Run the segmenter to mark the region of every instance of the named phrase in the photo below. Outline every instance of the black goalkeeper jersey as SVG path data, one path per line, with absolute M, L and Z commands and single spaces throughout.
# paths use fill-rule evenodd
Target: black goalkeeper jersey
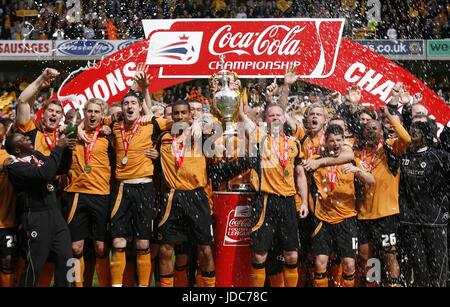
M 405 224 L 423 225 L 430 226 L 443 226 L 447 225 L 449 205 L 450 189 L 449 185 L 450 179 L 450 154 L 444 151 L 433 148 L 429 148 L 420 152 L 408 151 L 401 159 L 400 203 L 400 221 Z

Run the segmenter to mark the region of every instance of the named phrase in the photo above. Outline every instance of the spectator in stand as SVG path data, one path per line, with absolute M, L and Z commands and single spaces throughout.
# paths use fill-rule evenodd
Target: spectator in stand
M 87 24 L 83 26 L 83 37 L 86 39 L 94 39 L 95 37 L 95 28 L 94 23 L 92 19 L 90 19 Z
M 392 23 L 390 27 L 387 31 L 387 35 L 388 39 L 393 40 L 397 40 L 397 31 Z
M 169 18 L 228 18 L 232 17 L 245 18 L 244 14 L 249 18 L 292 17 L 331 18 L 342 17 L 347 19 L 344 28 L 344 35 L 351 35 L 354 28 L 362 27 L 367 24 L 366 15 L 356 4 L 354 0 L 339 0 L 319 1 L 305 0 L 301 1 L 283 0 L 270 1 L 264 0 L 250 0 L 246 1 L 222 0 L 136 1 L 115 1 L 82 0 L 83 28 L 92 20 L 94 24 L 94 29 L 101 29 L 95 38 L 109 38 L 108 28 L 103 20 L 114 17 L 114 24 L 117 29 L 117 38 L 143 38 L 143 34 L 141 20 L 148 17 L 160 19 Z M 449 37 L 448 24 L 448 12 L 445 6 L 441 2 L 431 1 L 420 4 L 410 1 L 383 0 L 381 8 L 381 15 L 382 21 L 377 32 L 380 38 L 387 37 L 388 25 L 395 24 L 398 39 L 432 39 Z M 30 1 L 26 2 L 10 1 L 3 8 L 3 16 L 0 15 L 0 39 L 16 39 L 16 34 L 21 31 L 14 32 L 12 24 L 16 21 L 22 22 L 24 18 L 15 16 L 16 10 L 25 8 L 39 10 L 39 18 L 29 19 L 38 33 L 31 33 L 29 39 L 45 39 L 57 31 L 54 39 L 62 39 L 63 33 L 68 31 L 69 24 L 64 24 L 61 28 L 57 26 L 58 20 L 64 20 L 68 9 L 64 6 L 66 1 Z M 126 9 L 119 4 L 126 4 Z
M 113 18 L 109 18 L 107 24 L 106 23 L 107 31 L 107 39 L 112 40 L 117 40 L 118 38 L 118 31 Z
M 239 8 L 239 13 L 237 13 L 236 18 L 247 18 L 246 7 L 243 5 L 242 4 Z
M 64 24 L 64 20 L 58 20 L 56 24 L 56 28 L 53 34 L 52 33 L 52 38 L 56 40 L 61 40 L 65 39 Z
M 212 10 L 217 12 L 218 11 L 225 10 L 225 9 L 227 6 L 226 2 L 223 0 L 213 0 L 210 7 Z
M 77 23 L 73 22 L 75 23 L 70 23 L 70 24 L 66 31 L 66 37 L 69 39 L 79 39 L 83 38 L 83 32 L 82 25 L 79 23 Z

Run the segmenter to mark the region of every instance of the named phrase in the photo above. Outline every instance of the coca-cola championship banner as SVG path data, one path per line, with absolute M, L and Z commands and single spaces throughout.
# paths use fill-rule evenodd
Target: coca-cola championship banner
M 235 72 L 242 78 L 262 78 L 280 76 L 284 75 L 286 68 L 293 64 L 297 65 L 297 72 L 301 78 L 325 78 L 332 75 L 336 62 L 344 23 L 343 19 L 312 19 L 290 20 L 282 19 L 234 20 L 200 19 L 193 21 L 164 20 L 164 22 L 152 20 L 143 20 L 145 34 L 149 41 L 149 48 L 146 63 L 159 67 L 158 78 L 207 78 L 221 69 L 219 55 L 225 55 L 226 69 Z
M 187 19 L 165 20 L 143 20 L 146 39 L 112 54 L 77 76 L 60 90 L 59 97 L 69 102 L 65 108 L 80 107 L 88 98 L 99 97 L 111 103 L 119 101 L 132 85 L 134 74 L 138 63 L 147 63 L 154 78 L 149 91 L 155 91 L 176 84 L 199 78 L 207 78 L 221 69 L 219 56 L 223 54 L 225 58 L 225 69 L 237 72 L 240 78 L 263 78 L 284 77 L 286 68 L 293 64 L 297 65 L 297 73 L 303 81 L 344 93 L 347 87 L 358 84 L 362 89 L 362 101 L 377 107 L 384 104 L 389 100 L 393 86 L 400 81 L 410 88 L 411 94 L 421 92 L 425 98 L 423 102 L 440 125 L 449 121 L 450 113 L 444 102 L 418 79 L 395 63 L 376 53 L 360 45 L 341 37 L 345 19 L 310 19 L 296 18 L 294 19 Z

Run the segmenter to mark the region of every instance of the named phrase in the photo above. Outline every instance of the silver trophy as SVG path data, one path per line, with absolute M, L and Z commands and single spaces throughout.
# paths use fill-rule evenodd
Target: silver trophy
M 233 90 L 229 87 L 229 83 L 232 73 L 226 70 L 225 71 L 225 66 L 224 55 L 221 55 L 220 58 L 222 70 L 220 72 L 215 78 L 217 82 L 221 84 L 220 90 L 216 92 L 213 99 L 215 104 L 221 113 L 222 117 L 222 123 L 225 128 L 224 135 L 232 135 L 236 134 L 236 130 L 234 129 L 232 120 L 235 113 L 237 109 L 239 101 L 239 94 Z

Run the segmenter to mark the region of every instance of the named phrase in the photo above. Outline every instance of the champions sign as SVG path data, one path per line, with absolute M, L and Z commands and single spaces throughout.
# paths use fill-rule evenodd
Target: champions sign
M 376 108 L 386 103 L 391 98 L 391 91 L 396 82 L 401 82 L 410 88 L 411 94 L 422 93 L 424 98 L 423 102 L 441 127 L 450 120 L 450 112 L 444 102 L 418 79 L 407 71 L 384 57 L 356 43 L 341 37 L 344 19 L 299 19 L 201 19 L 147 20 L 143 21 L 146 40 L 137 42 L 114 53 L 80 74 L 62 88 L 57 96 L 67 104 L 65 110 L 75 107 L 79 108 L 90 98 L 97 97 L 105 99 L 110 103 L 120 101 L 130 88 L 136 67 L 140 63 L 150 64 L 150 72 L 154 77 L 150 88 L 151 92 L 196 78 L 207 78 L 220 70 L 219 55 L 225 54 L 226 69 L 237 72 L 240 78 L 284 77 L 286 68 L 293 64 L 297 65 L 297 73 L 303 81 L 344 93 L 349 86 L 358 85 L 362 88 L 362 97 L 361 101 Z

